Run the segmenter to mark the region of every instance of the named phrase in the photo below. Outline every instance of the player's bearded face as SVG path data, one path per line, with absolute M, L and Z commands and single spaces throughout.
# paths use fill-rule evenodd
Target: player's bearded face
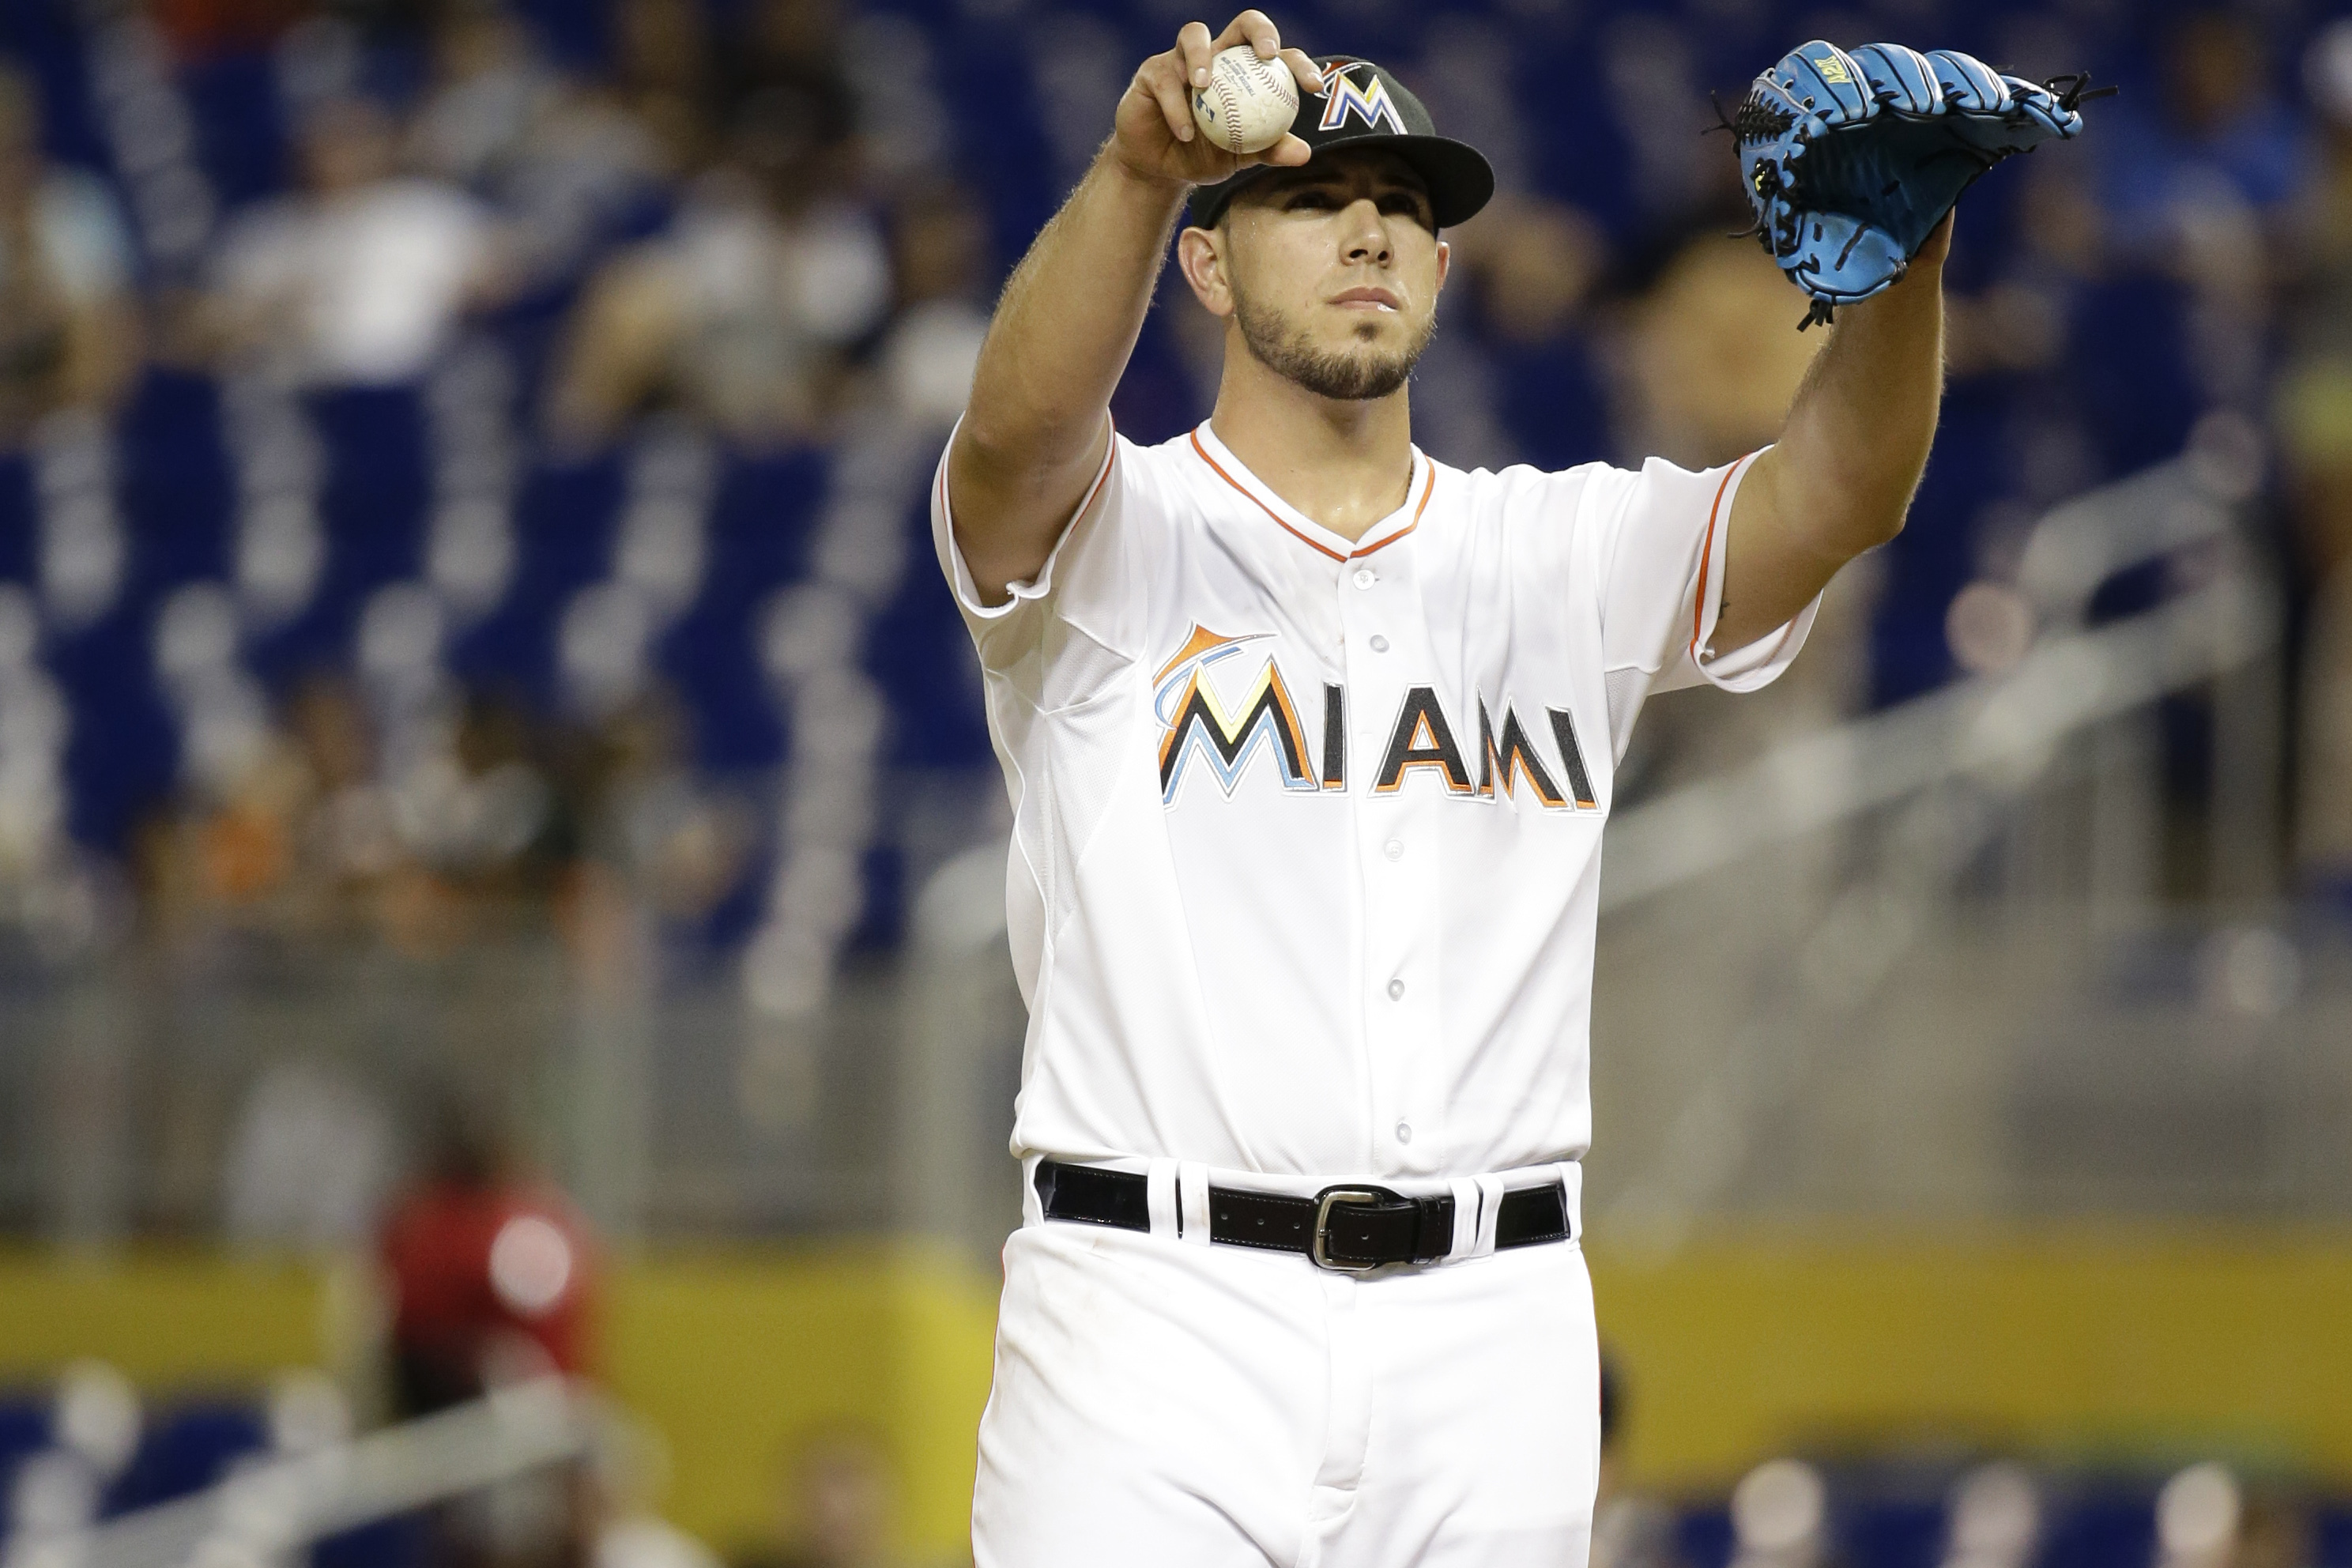
M 1360 322 L 1343 338 L 1327 330 L 1321 333 L 1276 305 L 1235 287 L 1235 322 L 1250 353 L 1265 366 L 1309 392 L 1334 400 L 1354 401 L 1384 398 L 1404 385 L 1433 335 L 1435 324 L 1434 309 L 1424 310 L 1417 319 L 1383 331 L 1380 323 Z
M 1434 331 L 1436 297 L 1444 271 L 1444 251 L 1425 220 L 1425 197 L 1383 173 L 1375 159 L 1343 162 L 1331 178 L 1285 183 L 1239 214 L 1228 235 L 1227 270 L 1235 325 L 1248 351 L 1258 362 L 1310 393 L 1336 400 L 1355 401 L 1382 398 L 1402 388 Z

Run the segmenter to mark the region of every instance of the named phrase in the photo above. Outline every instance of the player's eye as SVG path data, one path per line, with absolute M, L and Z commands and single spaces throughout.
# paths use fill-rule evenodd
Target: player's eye
M 1286 204 L 1286 210 L 1331 210 L 1337 205 L 1328 193 L 1315 190 L 1305 190 L 1294 194 Z

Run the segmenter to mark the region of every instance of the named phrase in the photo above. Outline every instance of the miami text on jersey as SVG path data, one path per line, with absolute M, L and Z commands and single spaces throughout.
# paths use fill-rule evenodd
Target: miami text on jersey
M 1221 692 L 1237 689 L 1213 671 L 1273 634 L 1221 635 L 1198 626 L 1154 677 L 1154 712 L 1162 729 L 1158 764 L 1164 804 L 1173 804 L 1196 757 L 1212 773 L 1228 799 L 1260 752 L 1283 790 L 1304 793 L 1344 790 L 1346 786 L 1346 688 L 1323 684 L 1319 744 L 1309 746 L 1309 731 L 1270 650 L 1264 650 L 1256 674 L 1231 704 Z M 1476 698 L 1476 752 L 1466 754 L 1433 687 L 1408 688 L 1391 723 L 1372 788 L 1378 794 L 1397 793 L 1416 772 L 1424 772 L 1451 796 L 1517 800 L 1519 785 L 1545 810 L 1598 809 L 1570 711 L 1558 708 L 1543 709 L 1559 761 L 1557 769 L 1548 762 L 1514 707 L 1505 703 L 1499 726 L 1482 694 Z

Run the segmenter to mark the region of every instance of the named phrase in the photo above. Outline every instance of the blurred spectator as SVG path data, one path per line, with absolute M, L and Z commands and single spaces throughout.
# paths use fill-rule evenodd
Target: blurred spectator
M 2305 268 L 2286 337 L 2293 349 L 2275 394 L 2275 423 L 2302 566 L 2313 591 L 2301 660 L 2296 852 L 2305 878 L 2322 889 L 2352 896 L 2352 21 L 2339 21 L 2317 36 L 2306 58 L 2305 79 L 2322 117 L 2322 163 L 2304 226 Z
M 297 857 L 299 825 L 311 796 L 312 783 L 299 754 L 284 734 L 259 721 L 236 757 L 191 773 L 188 792 L 173 811 L 152 823 L 143 841 L 142 875 L 150 916 L 163 934 L 192 937 L 226 930 L 298 927 L 305 923 Z
M 221 52 L 257 47 L 274 40 L 308 8 L 302 0 L 151 0 L 150 10 L 181 59 L 198 59 Z
M 363 1087 L 324 1059 L 298 1056 L 266 1068 L 248 1090 L 229 1144 L 225 1209 L 230 1242 L 247 1247 L 289 1247 L 313 1251 L 362 1246 L 376 1228 L 393 1166 L 393 1135 L 383 1104 Z
M 435 1107 L 421 1180 L 397 1205 L 383 1234 L 381 1257 L 393 1301 L 390 1354 L 396 1410 L 405 1417 L 426 1415 L 530 1376 L 583 1373 L 596 1286 L 583 1226 L 559 1193 L 523 1173 L 484 1126 L 480 1111 L 452 1098 Z
M 667 694 L 640 699 L 610 715 L 596 731 L 589 842 L 592 854 L 621 876 L 635 896 L 672 921 L 700 921 L 739 884 L 744 874 L 755 828 L 748 803 L 710 790 L 689 768 L 683 742 L 683 715 Z
M 813 434 L 846 349 L 877 327 L 889 306 L 889 263 L 878 228 L 847 182 L 849 162 L 827 98 L 803 85 L 771 83 L 744 98 L 729 130 L 727 156 L 691 185 L 667 234 L 622 254 L 596 278 L 581 305 L 551 394 L 551 419 L 558 437 L 578 444 L 607 441 L 628 419 L 653 407 L 681 405 L 741 441 L 765 445 Z
M 2173 18 L 2161 33 L 2161 100 L 2158 117 L 2125 99 L 2101 118 L 2108 205 L 2126 247 L 2161 246 L 2177 235 L 2185 212 L 2233 197 L 2267 219 L 2284 216 L 2313 173 L 2307 135 L 2293 107 L 2273 93 L 2270 40 L 2263 20 L 2250 9 L 2216 7 L 2189 11 Z
M 583 89 L 557 69 L 540 53 L 530 28 L 490 0 L 457 0 L 445 10 L 432 37 L 435 81 L 415 121 L 410 150 L 418 168 L 469 188 L 495 203 L 511 220 L 515 268 L 531 280 L 564 276 L 582 263 L 594 244 L 646 201 L 664 170 L 664 153 L 657 137 L 610 96 Z
M 709 155 L 714 136 L 706 106 L 711 101 L 711 46 L 707 17 L 699 0 L 616 0 L 612 12 L 613 85 L 620 102 L 655 141 L 668 174 L 675 177 L 701 166 Z
M 30 923 L 68 857 L 65 786 L 61 762 L 71 727 L 69 711 L 56 682 L 38 662 L 42 620 L 37 600 L 24 584 L 0 583 L 0 909 Z
M 230 361 L 250 360 L 283 384 L 384 386 L 415 379 L 435 360 L 466 311 L 500 298 L 509 285 L 502 240 L 487 208 L 445 181 L 400 174 L 398 130 L 389 111 L 372 100 L 341 98 L 311 109 L 299 132 L 302 190 L 244 215 L 226 236 L 215 269 L 217 330 Z
M 53 166 L 42 156 L 40 98 L 27 77 L 0 62 L 0 442 L 14 442 L 44 416 L 68 406 L 105 410 L 118 401 L 138 370 L 139 335 L 131 293 L 132 253 L 122 216 L 106 184 L 90 175 Z
M 747 106 L 761 99 L 790 99 L 793 115 L 805 118 L 816 158 L 841 164 L 856 157 L 856 98 L 842 63 L 841 7 L 837 0 L 752 0 L 745 8 L 737 40 L 724 54 L 730 115 L 740 116 Z M 855 171 L 842 166 L 819 171 L 821 182 L 842 184 Z
M 538 909 L 553 891 L 574 852 L 572 823 L 541 761 L 542 739 L 526 710 L 507 697 L 476 691 L 419 722 L 386 786 L 391 826 L 404 853 L 385 888 L 383 910 L 388 935 L 411 952 L 449 952 L 491 921 Z
M 1791 289 L 1771 263 L 1754 245 L 1727 243 L 1721 225 L 1708 225 L 1671 254 L 1657 276 L 1626 310 L 1620 349 L 1622 376 L 1617 445 L 1623 454 L 1654 454 L 1693 469 L 1728 462 L 1774 440 L 1797 386 L 1826 334 L 1794 331 L 1802 310 L 1790 310 Z
M 415 117 L 411 138 L 413 154 L 418 166 L 462 184 L 479 184 L 516 156 L 566 90 L 563 78 L 539 56 L 525 26 L 489 0 L 461 0 L 446 7 L 431 39 L 435 80 Z
M 986 217 L 968 191 L 942 181 L 913 190 L 898 202 L 892 247 L 897 308 L 878 358 L 892 405 L 905 417 L 930 423 L 951 423 L 962 411 L 988 324 Z
M 288 932 L 343 932 L 373 926 L 387 879 L 406 863 L 410 853 L 398 838 L 390 800 L 374 778 L 374 739 L 366 716 L 345 681 L 320 674 L 299 683 L 286 705 L 282 725 L 264 725 L 233 763 L 194 779 L 174 813 L 154 821 L 144 837 L 143 873 L 151 916 L 164 932 L 192 933 L 215 926 L 268 927 Z
M 586 1509 L 591 1543 L 586 1568 L 719 1568 L 719 1559 L 702 1542 L 661 1517 L 656 1508 L 667 1474 L 657 1438 L 617 1423 L 604 1430 L 585 1468 Z
M 898 1505 L 897 1482 L 887 1450 L 875 1434 L 845 1426 L 813 1434 L 797 1446 L 779 1495 L 781 1551 L 758 1552 L 742 1558 L 740 1568 L 890 1568 L 900 1561 L 894 1543 Z
M 2125 267 L 2173 281 L 2187 296 L 2168 312 L 2180 318 L 2186 367 L 2201 403 L 2251 410 L 2261 396 L 2282 238 L 2314 172 L 2308 133 L 2300 117 L 2273 91 L 2268 34 L 2259 18 L 2241 10 L 2208 9 L 2178 17 L 2163 34 L 2161 117 L 2118 99 L 2114 135 L 2102 153 L 2109 239 Z
M 327 923 L 347 925 L 366 894 L 377 888 L 401 858 L 389 799 L 375 776 L 373 736 L 363 710 L 348 682 L 321 674 L 304 680 L 289 704 L 289 727 L 310 771 L 310 796 L 308 814 L 299 829 L 299 855 L 326 907 Z
M 1609 458 L 1606 391 L 1585 308 L 1610 259 L 1607 238 L 1589 217 L 1564 204 L 1507 194 L 1454 237 L 1455 286 L 1474 295 L 1481 334 L 1498 377 L 1503 418 L 1524 460 L 1549 470 Z
M 1953 378 L 2046 371 L 2058 363 L 2065 347 L 2071 291 L 2100 271 L 2105 237 L 2099 207 L 2081 166 L 2051 160 L 2017 170 L 2021 218 L 2015 226 L 2015 238 L 2000 252 L 1994 279 L 1974 293 L 1947 283 L 1947 362 Z M 1956 222 L 1955 245 L 1971 226 L 1965 213 Z

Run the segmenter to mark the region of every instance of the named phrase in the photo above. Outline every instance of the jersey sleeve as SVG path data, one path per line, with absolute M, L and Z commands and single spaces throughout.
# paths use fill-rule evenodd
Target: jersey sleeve
M 1013 677 L 1034 704 L 1051 708 L 1084 699 L 1103 677 L 1136 658 L 1152 537 L 1149 486 L 1143 474 L 1150 455 L 1114 432 L 1101 468 L 1035 578 L 1013 584 L 1003 604 L 986 605 L 955 538 L 947 457 L 943 454 L 931 489 L 934 547 L 984 670 Z
M 1696 473 L 1654 458 L 1638 472 L 1616 472 L 1587 494 L 1601 535 L 1601 626 L 1606 668 L 1640 670 L 1652 676 L 1652 690 L 1674 689 L 1706 682 L 1738 693 L 1757 690 L 1779 677 L 1801 650 L 1820 605 L 1818 597 L 1790 622 L 1739 649 L 1717 648 L 1712 638 L 1721 609 L 1730 519 L 1739 482 L 1755 461 L 1753 454 L 1732 464 Z
M 1714 632 L 1721 609 L 1731 514 L 1740 482 L 1755 461 L 1753 454 L 1727 466 L 1695 472 L 1654 458 L 1637 471 L 1605 469 L 1588 481 L 1584 491 L 1585 526 L 1594 531 L 1602 647 L 1615 746 L 1622 756 L 1638 705 L 1648 694 L 1707 683 L 1736 693 L 1758 690 L 1778 678 L 1801 650 L 1819 609 L 1819 596 L 1788 623 L 1741 648 L 1715 647 Z

